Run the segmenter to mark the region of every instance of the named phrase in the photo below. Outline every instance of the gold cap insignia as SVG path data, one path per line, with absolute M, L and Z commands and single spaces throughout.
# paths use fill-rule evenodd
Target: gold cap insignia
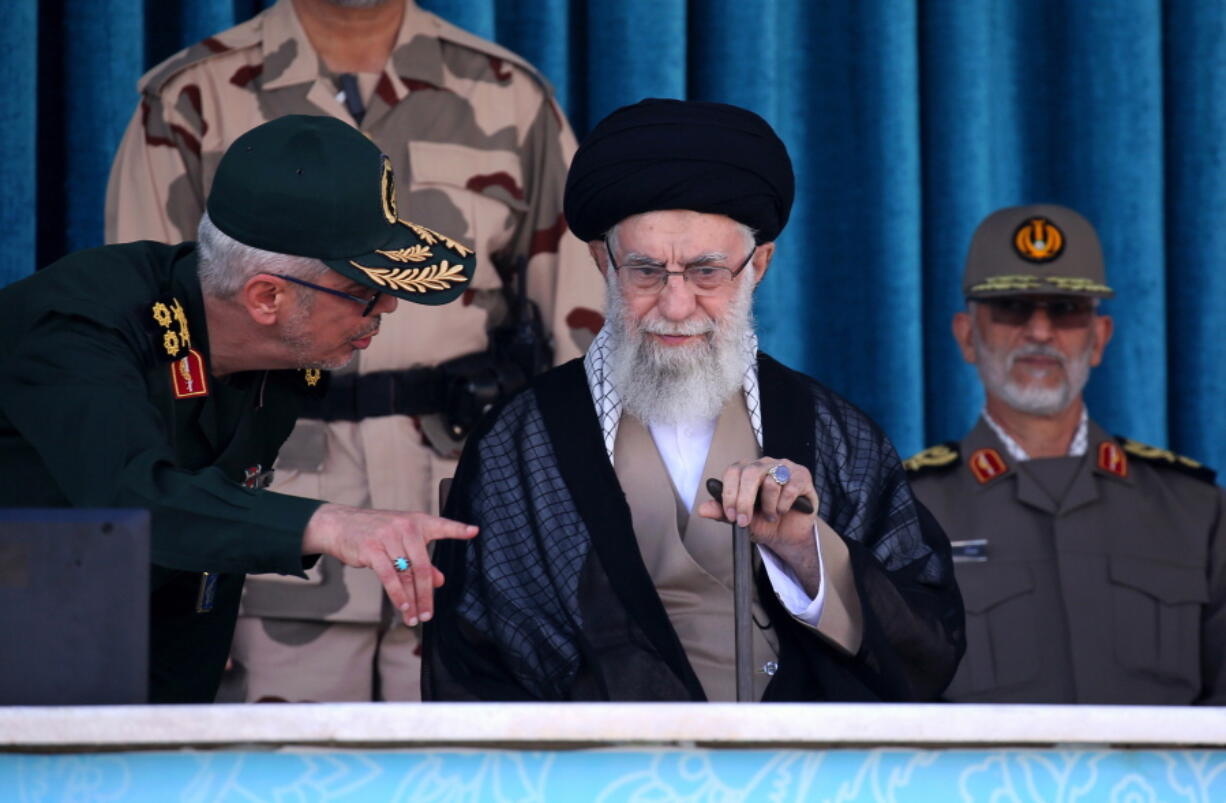
M 463 274 L 464 266 L 458 263 L 452 264 L 445 260 L 433 265 L 420 268 L 374 268 L 361 265 L 351 260 L 350 264 L 364 272 L 370 279 L 378 285 L 395 289 L 403 292 L 422 293 L 432 290 L 448 290 L 452 284 L 468 281 Z
M 433 245 L 441 241 L 444 245 L 457 253 L 462 259 L 473 253 L 472 249 L 458 242 L 453 239 L 424 226 L 408 221 L 401 220 L 401 223 L 408 227 L 424 242 L 428 245 Z
M 392 261 L 403 263 L 412 262 L 422 262 L 432 257 L 432 253 L 429 247 L 422 245 L 415 245 L 410 247 L 390 251 L 384 250 L 376 249 L 376 253 Z
M 308 387 L 313 387 L 317 386 L 321 379 L 322 373 L 320 369 L 312 368 L 303 369 L 304 378 L 305 382 Z
M 1013 246 L 1018 255 L 1028 261 L 1040 263 L 1052 261 L 1059 256 L 1064 246 L 1064 235 L 1058 226 L 1048 218 L 1037 215 L 1026 220 L 1015 231 L 1013 237 Z
M 389 224 L 395 224 L 398 218 L 396 191 L 390 158 L 385 155 L 382 158 L 381 193 L 383 214 Z

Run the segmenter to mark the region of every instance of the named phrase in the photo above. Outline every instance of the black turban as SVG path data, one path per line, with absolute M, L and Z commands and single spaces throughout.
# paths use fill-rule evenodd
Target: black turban
M 663 99 L 647 99 L 612 112 L 591 131 L 575 154 L 565 185 L 564 213 L 572 231 L 585 242 L 601 238 L 612 226 L 632 215 L 659 210 L 680 209 L 725 215 L 756 230 L 757 243 L 774 241 L 788 220 L 794 194 L 792 165 L 785 146 L 767 122 L 751 111 L 727 104 Z

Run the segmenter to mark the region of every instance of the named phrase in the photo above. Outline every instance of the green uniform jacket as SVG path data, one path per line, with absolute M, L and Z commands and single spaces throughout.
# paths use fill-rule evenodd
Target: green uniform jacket
M 955 574 L 966 606 L 967 651 L 945 697 L 954 701 L 987 703 L 1226 704 L 1226 528 L 1222 489 L 1214 485 L 1211 472 L 1173 454 L 1113 437 L 1090 420 L 1086 456 L 1016 462 L 982 418 L 961 443 L 932 448 L 905 463 L 914 493 L 938 519 L 953 544 Z
M 249 372 L 218 379 L 207 375 L 208 341 L 194 244 L 168 245 L 143 242 L 82 251 L 0 291 L 0 507 L 146 508 L 152 513 L 151 696 L 153 702 L 208 702 L 213 699 L 227 655 L 245 572 L 302 573 L 301 534 L 320 502 L 264 491 L 260 482 L 294 423 L 307 383 L 303 371 Z M 173 371 L 181 371 L 189 342 L 206 367 L 192 381 L 192 395 L 176 398 Z M 211 612 L 196 613 L 203 572 L 221 573 Z

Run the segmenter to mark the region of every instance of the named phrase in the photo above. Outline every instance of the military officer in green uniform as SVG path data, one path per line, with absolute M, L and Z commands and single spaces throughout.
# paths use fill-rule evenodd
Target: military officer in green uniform
M 1081 394 L 1092 367 L 1099 365 L 1112 333 L 1113 319 L 1098 312 L 1099 299 L 1111 297 L 1097 233 L 1076 211 L 1053 204 L 1002 209 L 985 218 L 973 236 L 962 285 L 968 308 L 954 316 L 953 332 L 965 359 L 976 366 L 986 392 L 986 405 L 977 424 L 963 440 L 930 448 L 905 462 L 915 494 L 936 516 L 953 542 L 956 575 L 967 609 L 967 653 L 945 696 L 957 702 L 1152 704 L 1221 703 L 1226 700 L 1226 524 L 1223 520 L 1223 495 L 1211 471 L 1188 458 L 1106 433 L 1088 414 Z
M 225 662 L 245 573 L 273 572 L 300 575 L 316 554 L 330 554 L 346 564 L 373 568 L 407 623 L 414 624 L 432 614 L 432 591 L 444 578 L 430 565 L 426 544 L 439 538 L 471 537 L 477 529 L 421 513 L 364 510 L 266 491 L 270 467 L 294 424 L 303 396 L 323 390 L 326 370 L 341 367 L 377 335 L 381 317 L 403 300 L 442 305 L 465 291 L 475 264 L 471 250 L 446 236 L 398 217 L 390 159 L 354 128 L 325 117 L 289 116 L 258 127 L 236 140 L 220 162 L 196 242 L 171 245 L 141 242 L 82 251 L 0 291 L 0 507 L 139 507 L 152 513 L 151 699 L 156 702 L 211 702 Z

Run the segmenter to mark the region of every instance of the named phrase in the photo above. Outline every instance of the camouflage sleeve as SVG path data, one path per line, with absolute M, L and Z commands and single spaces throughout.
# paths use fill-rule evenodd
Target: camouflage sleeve
M 554 364 L 560 364 L 583 354 L 603 322 L 604 283 L 584 245 L 568 229 L 561 209 L 567 169 L 577 145 L 572 131 L 552 94 L 547 94 L 523 142 L 525 197 L 529 208 L 514 244 L 529 258 L 528 294 L 538 305 L 554 339 Z
M 178 114 L 166 95 L 146 91 L 128 126 L 113 163 L 107 187 L 105 218 L 105 238 L 107 243 L 149 239 L 173 244 L 195 238 L 198 222 L 204 207 L 204 194 L 200 155 L 201 127 L 199 87 L 190 85 L 177 92 L 175 107 L 186 104 L 194 113 L 187 115 Z

